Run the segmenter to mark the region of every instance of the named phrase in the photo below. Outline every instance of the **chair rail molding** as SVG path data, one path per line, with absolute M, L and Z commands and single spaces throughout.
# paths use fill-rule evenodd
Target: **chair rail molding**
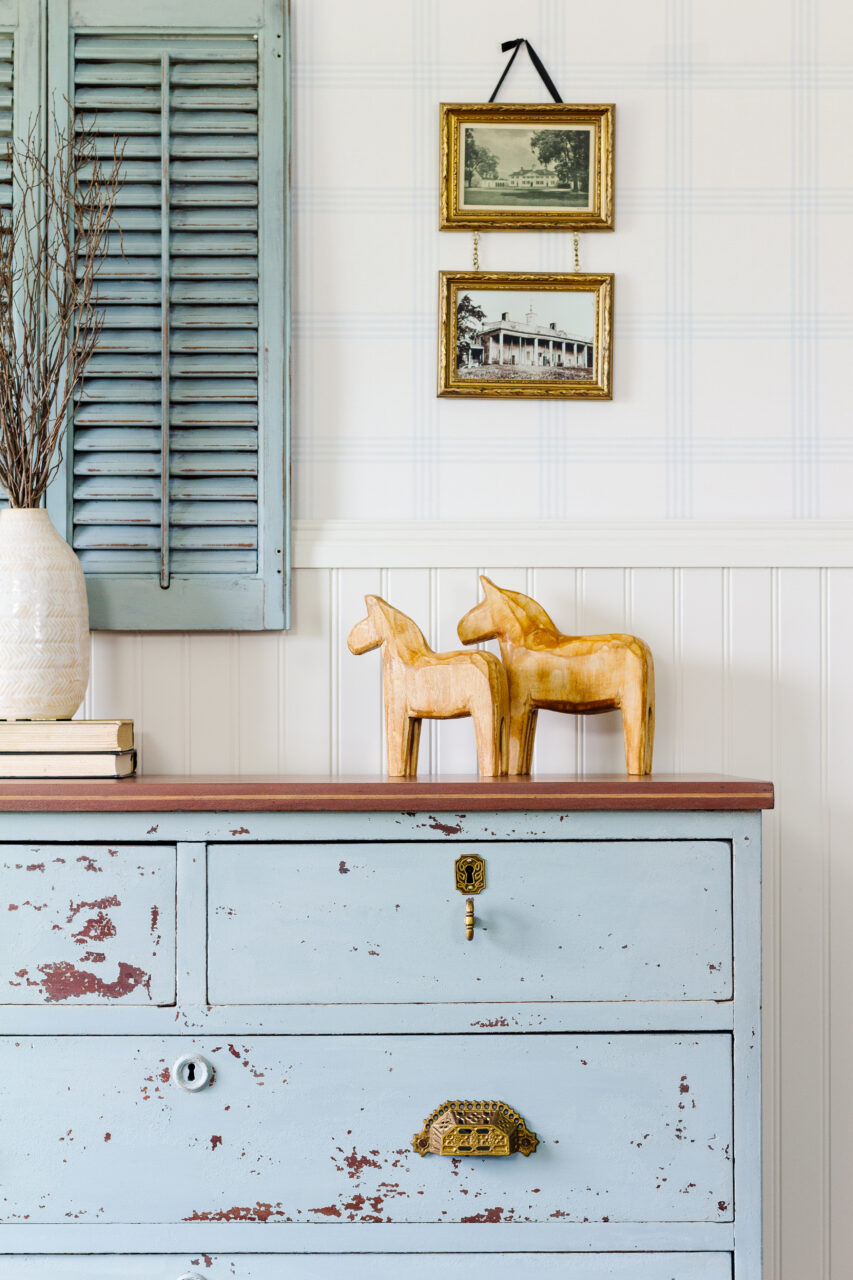
M 542 521 L 517 522 L 300 520 L 294 524 L 294 566 L 298 568 L 447 568 L 496 565 L 507 567 L 649 567 L 840 568 L 853 567 L 853 520 L 792 519 L 759 521 L 666 520 L 643 522 L 588 522 Z

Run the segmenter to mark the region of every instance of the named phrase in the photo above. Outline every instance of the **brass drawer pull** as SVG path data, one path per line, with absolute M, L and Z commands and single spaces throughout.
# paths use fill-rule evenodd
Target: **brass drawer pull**
M 475 918 L 474 911 L 474 905 L 473 898 L 469 897 L 466 901 L 465 926 L 466 936 L 466 940 L 472 940 L 474 935 Z
M 527 1157 L 537 1149 L 538 1135 L 528 1130 L 520 1115 L 504 1103 L 496 1100 L 482 1101 L 456 1100 L 445 1102 L 426 1119 L 423 1130 L 413 1136 L 412 1143 L 414 1149 L 419 1155 L 435 1154 L 455 1157 L 464 1156 L 506 1156 L 519 1151 Z

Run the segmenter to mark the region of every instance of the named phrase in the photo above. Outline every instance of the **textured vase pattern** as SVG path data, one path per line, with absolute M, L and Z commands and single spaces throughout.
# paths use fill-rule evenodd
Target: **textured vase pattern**
M 89 624 L 85 579 L 77 556 L 52 525 L 46 510 L 0 510 L 0 719 L 70 718 L 81 705 L 89 679 Z

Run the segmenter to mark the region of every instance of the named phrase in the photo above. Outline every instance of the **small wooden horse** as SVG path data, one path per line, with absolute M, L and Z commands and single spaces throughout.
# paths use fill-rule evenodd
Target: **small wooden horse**
M 507 774 L 508 691 L 506 674 L 500 661 L 490 653 L 457 651 L 435 654 L 415 622 L 376 595 L 366 595 L 367 617 L 353 627 L 347 641 L 351 652 L 358 655 L 383 645 L 383 675 L 388 768 L 390 777 L 416 776 L 422 718 L 448 719 L 469 716 L 473 717 L 480 772 L 484 777 Z
M 520 593 L 498 587 L 486 577 L 480 576 L 486 598 L 466 614 L 458 625 L 459 638 L 466 644 L 497 638 L 509 680 L 510 716 L 509 774 L 529 774 L 538 712 L 539 708 L 588 715 L 621 708 L 627 770 L 629 775 L 651 774 L 654 731 L 654 666 L 650 648 L 637 637 L 622 634 L 576 637 L 562 635 L 539 603 Z

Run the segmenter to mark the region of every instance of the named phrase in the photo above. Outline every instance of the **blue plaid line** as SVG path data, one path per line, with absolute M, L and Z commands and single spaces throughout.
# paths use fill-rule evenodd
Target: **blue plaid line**
M 691 0 L 667 0 L 665 14 L 666 71 L 665 104 L 667 206 L 665 214 L 665 286 L 667 306 L 665 356 L 668 373 L 665 412 L 666 432 L 670 447 L 666 470 L 666 516 L 682 518 L 691 515 L 691 478 L 690 436 L 692 421 L 692 331 L 689 323 L 679 323 L 679 317 L 690 317 L 692 310 L 692 243 L 691 204 L 684 194 L 691 189 L 691 146 L 692 142 L 691 77 L 689 73 Z
M 667 212 L 688 210 L 695 216 L 755 215 L 789 217 L 798 212 L 845 216 L 853 211 L 853 187 L 797 189 L 788 187 L 752 188 L 727 187 L 724 191 L 715 188 L 669 189 L 663 186 L 646 188 L 621 187 L 618 196 L 619 215 L 633 214 L 659 216 Z M 297 217 L 321 214 L 355 216 L 409 217 L 414 213 L 437 219 L 437 194 L 434 186 L 348 188 L 344 209 L 339 188 L 309 187 L 303 184 L 293 187 L 293 208 Z M 540 255 L 544 260 L 556 256 L 560 261 L 542 261 L 541 268 L 568 269 L 569 264 L 562 244 L 555 256 L 544 243 Z M 468 241 L 465 233 L 453 233 L 454 242 L 467 249 Z
M 814 208 L 806 203 L 791 210 L 791 427 L 792 463 L 792 516 L 810 518 L 820 514 L 820 476 L 817 446 L 820 428 L 819 395 L 820 355 L 816 319 L 818 249 L 817 226 Z M 791 179 L 794 190 L 814 190 L 819 178 L 819 100 L 814 58 L 817 39 L 818 6 L 811 0 L 791 0 Z
M 790 341 L 815 338 L 821 340 L 847 340 L 853 337 L 853 311 L 841 313 L 810 312 L 804 311 L 797 313 L 759 312 L 674 314 L 670 312 L 652 312 L 616 313 L 614 328 L 617 337 L 658 342 L 674 335 L 681 341 L 737 339 L 741 341 Z M 336 338 L 346 342 L 386 341 L 408 342 L 413 336 L 425 339 L 434 339 L 437 328 L 435 309 L 418 315 L 407 311 L 378 313 L 372 316 L 359 311 L 340 311 L 332 313 L 301 312 L 292 317 L 295 339 L 306 343 Z
M 784 62 L 703 62 L 687 57 L 640 63 L 623 61 L 603 62 L 562 59 L 549 53 L 548 66 L 566 100 L 581 100 L 578 91 L 589 86 L 601 92 L 601 100 L 613 100 L 615 85 L 619 91 L 643 89 L 657 93 L 683 81 L 694 91 L 744 90 L 789 92 L 796 80 L 817 81 L 823 89 L 847 89 L 853 87 L 853 62 L 821 63 L 813 69 Z M 486 62 L 431 60 L 424 58 L 415 66 L 373 61 L 346 62 L 314 61 L 309 65 L 297 64 L 294 69 L 294 86 L 313 90 L 366 89 L 387 92 L 436 85 L 447 101 L 485 101 L 491 88 Z M 503 101 L 516 101 L 515 92 L 504 88 Z M 459 86 L 468 86 L 468 91 L 460 95 Z
M 816 62 L 818 9 L 813 0 L 791 0 L 789 59 L 707 59 L 693 37 L 694 0 L 669 0 L 650 16 L 649 59 L 592 60 L 577 45 L 570 6 L 563 0 L 538 0 L 525 11 L 525 22 L 566 100 L 617 101 L 621 112 L 637 102 L 656 120 L 654 94 L 665 101 L 665 126 L 642 140 L 650 158 L 663 145 L 665 177 L 617 188 L 617 235 L 582 238 L 582 267 L 616 271 L 615 400 L 612 406 L 562 402 L 455 402 L 435 399 L 436 275 L 439 264 L 466 269 L 470 264 L 470 235 L 437 233 L 437 103 L 485 99 L 497 76 L 496 47 L 505 10 L 484 8 L 480 57 L 453 56 L 460 43 L 450 4 L 408 0 L 397 22 L 404 51 L 368 46 L 368 62 L 338 62 L 327 53 L 344 47 L 328 31 L 330 21 L 355 21 L 328 4 L 305 1 L 295 5 L 295 363 L 294 466 L 297 513 L 305 519 L 334 514 L 345 488 L 349 514 L 359 508 L 350 478 L 387 467 L 387 516 L 455 516 L 442 505 L 442 484 L 458 466 L 470 480 L 473 510 L 487 512 L 512 490 L 509 468 L 523 477 L 517 491 L 518 510 L 549 519 L 571 518 L 577 498 L 578 471 L 613 463 L 613 485 L 580 495 L 587 506 L 597 498 L 603 518 L 620 518 L 631 467 L 662 468 L 666 495 L 647 515 L 694 515 L 701 468 L 714 469 L 713 490 L 699 495 L 703 512 L 718 495 L 725 513 L 719 466 L 768 467 L 774 494 L 790 485 L 790 502 L 774 515 L 819 516 L 821 471 L 853 462 L 845 439 L 821 438 L 820 363 L 824 343 L 850 343 L 853 312 L 841 292 L 829 312 L 818 297 L 819 220 L 835 246 L 841 218 L 853 211 L 853 184 L 819 185 L 820 94 L 853 89 L 853 61 Z M 789 132 L 789 178 L 769 170 L 772 186 L 712 186 L 693 183 L 693 107 L 734 90 L 771 95 L 781 130 Z M 317 128 L 337 89 L 377 111 L 406 112 L 402 146 L 373 185 L 366 176 L 342 193 L 329 170 L 329 140 Z M 757 433 L 741 405 L 716 436 L 694 379 L 694 359 L 708 366 L 722 357 L 723 343 L 736 343 L 748 361 L 762 342 L 790 385 L 770 387 L 774 418 L 765 437 Z M 788 293 L 777 308 L 758 271 L 752 297 L 732 281 L 731 312 L 711 309 L 719 294 L 703 297 L 692 269 L 712 217 L 721 273 L 725 273 L 729 236 L 763 243 L 756 216 L 790 229 L 790 260 L 779 250 L 778 277 Z M 335 262 L 340 226 L 378 242 L 369 222 L 387 239 L 383 268 L 400 278 L 386 310 L 363 289 L 364 309 L 357 308 L 361 264 L 331 276 L 323 262 L 327 243 Z M 482 250 L 485 269 L 571 269 L 570 236 L 485 236 Z M 352 403 L 350 387 L 335 387 L 335 364 L 346 358 L 378 364 L 369 405 Z M 655 357 L 665 364 L 663 391 L 636 403 L 635 370 Z M 543 100 L 535 79 L 519 64 L 503 100 Z M 645 228 L 666 233 L 658 261 L 640 263 Z M 748 371 L 733 377 L 732 396 L 741 399 L 741 385 L 761 403 Z M 836 345 L 823 355 L 825 371 L 845 356 Z M 493 501 L 487 475 L 496 476 L 495 463 L 505 472 Z M 644 292 L 663 267 L 663 296 Z M 384 357 L 394 366 L 386 387 L 377 369 Z M 609 424 L 627 424 L 635 407 L 636 423 L 621 433 Z M 458 475 L 445 491 L 459 499 Z M 628 261 L 621 231 L 633 237 Z M 750 433 L 729 438 L 739 424 Z
M 411 440 L 389 433 L 349 440 L 329 435 L 299 439 L 293 455 L 321 463 L 341 462 L 374 466 L 381 461 L 405 464 L 411 461 L 422 463 L 428 460 L 432 443 L 423 441 L 421 451 L 413 448 Z M 610 432 L 585 436 L 564 434 L 565 452 L 562 460 L 588 464 L 606 464 L 616 452 L 623 464 L 652 463 L 658 467 L 667 460 L 668 441 L 664 435 L 629 435 Z M 785 465 L 791 460 L 792 446 L 789 434 L 750 437 L 726 436 L 723 450 L 719 434 L 696 434 L 692 438 L 693 457 L 697 463 L 714 464 L 733 462 L 746 465 Z M 540 465 L 536 451 L 519 451 L 515 432 L 508 436 L 492 435 L 489 444 L 489 461 L 518 467 Z M 443 442 L 442 455 L 444 463 L 482 463 L 482 447 L 477 440 L 448 438 Z M 816 448 L 821 464 L 853 463 L 853 441 L 843 437 L 822 440 Z M 561 516 L 552 518 L 572 518 L 569 509 Z M 812 444 L 803 444 L 811 452 Z

